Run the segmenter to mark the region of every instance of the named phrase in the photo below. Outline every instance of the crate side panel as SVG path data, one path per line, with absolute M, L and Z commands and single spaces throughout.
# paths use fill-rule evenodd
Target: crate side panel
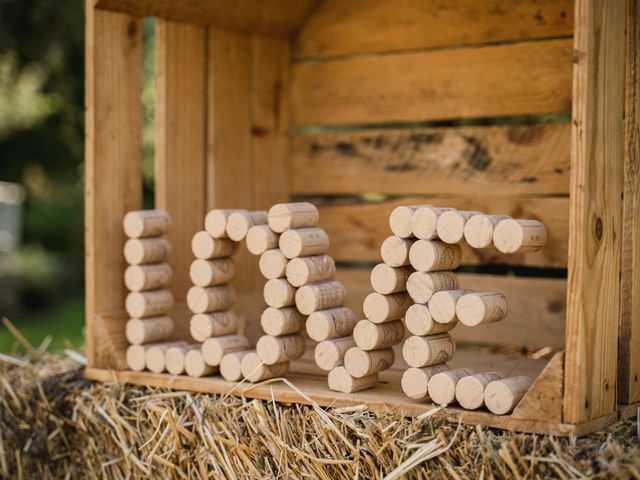
M 106 368 L 111 365 L 111 354 L 98 336 L 94 323 L 96 315 L 104 311 L 123 308 L 126 292 L 123 281 L 125 266 L 122 250 L 126 239 L 122 227 L 122 219 L 127 211 L 141 208 L 141 21 L 128 15 L 102 11 L 93 9 L 93 2 L 86 3 L 86 126 L 85 151 L 86 165 L 85 188 L 85 208 L 87 352 L 89 365 Z

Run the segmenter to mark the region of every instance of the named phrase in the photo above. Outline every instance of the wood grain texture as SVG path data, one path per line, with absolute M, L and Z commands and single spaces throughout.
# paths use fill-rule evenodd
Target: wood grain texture
M 561 36 L 571 36 L 573 32 L 573 2 L 569 0 L 518 1 L 507 4 L 499 0 L 478 1 L 474 0 L 440 0 L 425 2 L 421 0 L 404 0 L 392 2 L 385 0 L 326 0 L 320 5 L 297 36 L 294 45 L 295 58 L 342 56 L 347 55 L 457 46 Z
M 570 169 L 570 124 L 540 124 L 539 125 L 367 130 L 334 133 L 300 134 L 293 136 L 291 162 L 293 192 L 297 194 L 350 194 L 369 192 L 400 195 L 421 194 L 455 194 L 461 196 L 493 196 L 523 194 L 568 194 Z
M 86 2 L 86 30 L 85 71 L 86 79 L 85 102 L 85 246 L 87 349 L 88 365 L 101 367 L 108 365 L 110 353 L 99 337 L 95 325 L 96 316 L 107 310 L 123 308 L 126 291 L 123 279 L 125 264 L 123 253 L 125 238 L 121 221 L 127 211 L 141 208 L 141 186 L 141 22 L 127 15 L 94 10 L 91 0 Z
M 527 218 L 538 219 L 546 225 L 549 235 L 548 246 L 538 252 L 506 255 L 493 248 L 481 250 L 463 246 L 463 264 L 469 265 L 486 264 L 498 264 L 558 268 L 566 268 L 567 264 L 569 202 L 569 198 L 533 197 L 498 197 L 494 198 L 487 196 L 473 198 L 439 197 L 407 197 L 381 202 L 335 202 L 317 203 L 320 213 L 320 226 L 326 230 L 331 240 L 329 254 L 340 262 L 380 262 L 380 245 L 391 233 L 388 222 L 389 215 L 395 207 L 402 205 L 431 204 L 443 207 L 452 207 L 464 210 L 476 210 L 496 214 L 507 214 L 517 218 Z
M 623 403 L 632 403 L 640 401 L 640 309 L 640 0 L 627 0 L 626 27 L 625 114 L 625 163 L 623 215 L 623 228 L 621 272 L 621 304 L 619 341 L 618 384 L 618 402 Z
M 571 64 L 572 44 L 570 40 L 550 40 L 544 41 L 442 51 L 430 51 L 378 56 L 359 57 L 343 60 L 298 63 L 293 66 L 292 103 L 293 126 L 367 124 L 535 114 L 570 111 L 571 102 Z
M 97 8 L 122 12 L 140 17 L 147 16 L 154 16 L 179 22 L 200 25 L 209 25 L 219 28 L 248 32 L 258 32 L 266 34 L 288 36 L 298 30 L 306 20 L 317 4 L 319 0 L 236 0 L 232 1 L 220 0 L 195 1 L 190 0 L 93 0 L 88 4 L 94 4 Z
M 624 97 L 624 30 L 625 8 L 624 1 L 616 0 L 607 1 L 577 0 L 575 14 L 576 31 L 575 35 L 570 228 L 566 343 L 564 420 L 570 422 L 581 422 L 610 414 L 616 410 L 616 393 L 618 328 L 620 305 L 620 261 L 622 230 L 623 144 L 622 124 Z
M 535 380 L 529 390 L 515 408 L 512 414 L 513 418 L 562 423 L 562 412 L 564 372 L 564 352 L 558 352 L 552 358 L 541 373 Z
M 172 246 L 168 261 L 174 271 L 170 288 L 177 302 L 185 301 L 187 291 L 192 285 L 189 275 L 189 267 L 192 260 L 191 241 L 193 235 L 202 229 L 205 213 L 205 130 L 206 100 L 205 79 L 206 73 L 205 44 L 206 32 L 204 28 L 171 22 L 160 19 L 156 25 L 156 84 L 155 121 L 155 205 L 171 214 L 172 223 L 168 236 Z

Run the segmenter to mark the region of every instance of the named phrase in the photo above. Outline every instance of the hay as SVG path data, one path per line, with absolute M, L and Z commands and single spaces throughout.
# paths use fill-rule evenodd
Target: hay
M 426 415 L 412 421 L 393 414 L 369 413 L 362 405 L 333 409 L 243 399 L 232 396 L 219 397 L 114 384 L 96 384 L 83 379 L 78 353 L 58 357 L 32 349 L 28 357 L 0 362 L 0 478 L 84 478 L 88 477 L 125 478 L 307 478 L 461 478 L 578 478 L 583 476 L 640 478 L 640 452 L 635 421 L 623 421 L 601 432 L 579 439 L 558 439 L 536 435 L 506 433 L 489 429 L 445 423 Z

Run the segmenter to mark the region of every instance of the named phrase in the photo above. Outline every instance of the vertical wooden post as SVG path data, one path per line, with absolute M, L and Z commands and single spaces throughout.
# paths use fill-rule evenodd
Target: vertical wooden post
M 170 212 L 172 225 L 168 236 L 173 247 L 168 260 L 173 269 L 172 291 L 177 302 L 184 302 L 191 283 L 189 276 L 189 267 L 193 256 L 191 252 L 191 239 L 196 232 L 203 229 L 204 222 L 206 193 L 205 186 L 205 134 L 206 92 L 205 88 L 206 68 L 205 41 L 207 32 L 204 28 L 157 19 L 156 36 L 155 178 L 155 190 L 156 206 Z
M 600 417 L 616 411 L 617 346 L 620 292 L 620 258 L 622 231 L 623 137 L 622 127 L 624 88 L 624 0 L 576 0 L 575 16 L 572 147 L 570 230 L 565 375 L 564 421 L 574 423 Z
M 624 199 L 621 269 L 621 308 L 620 317 L 618 379 L 618 403 L 634 403 L 640 401 L 640 181 L 640 0 L 627 0 L 626 35 L 625 108 L 625 126 Z
M 108 368 L 114 363 L 116 354 L 110 346 L 106 333 L 96 326 L 96 317 L 104 312 L 124 309 L 125 289 L 123 279 L 125 264 L 122 252 L 125 240 L 121 220 L 127 211 L 141 207 L 141 21 L 128 15 L 94 9 L 94 1 L 86 0 L 86 44 L 85 185 L 85 244 L 87 352 L 89 366 Z

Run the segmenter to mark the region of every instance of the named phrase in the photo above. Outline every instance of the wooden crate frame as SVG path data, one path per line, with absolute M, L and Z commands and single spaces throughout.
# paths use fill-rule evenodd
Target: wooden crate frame
M 252 397 L 324 405 L 368 404 L 371 409 L 393 409 L 412 416 L 431 408 L 408 400 L 387 384 L 371 392 L 346 395 L 331 393 L 305 360 L 297 363 L 292 378 L 300 392 L 285 384 L 239 387 L 217 379 L 194 379 L 124 371 L 124 299 L 121 220 L 124 213 L 141 206 L 141 64 L 141 17 L 158 16 L 156 68 L 156 205 L 169 211 L 175 221 L 170 236 L 173 245 L 174 295 L 183 300 L 189 282 L 183 259 L 190 258 L 189 237 L 200 228 L 205 212 L 214 206 L 260 208 L 310 190 L 303 153 L 317 137 L 289 136 L 290 126 L 317 123 L 355 125 L 365 117 L 373 123 L 398 122 L 384 102 L 364 107 L 354 95 L 342 97 L 341 85 L 331 81 L 342 55 L 363 53 L 357 41 L 322 46 L 322 15 L 331 19 L 331 0 L 208 1 L 86 0 L 86 270 L 88 378 L 105 381 L 114 378 L 126 382 L 215 393 L 237 392 Z M 640 61 L 639 4 L 637 0 L 577 0 L 574 7 L 572 125 L 544 127 L 552 141 L 528 160 L 536 163 L 544 153 L 551 155 L 570 137 L 569 240 L 556 246 L 568 252 L 568 274 L 565 349 L 547 364 L 524 400 L 510 417 L 445 408 L 440 414 L 470 422 L 516 430 L 560 434 L 583 434 L 635 413 L 640 397 L 640 266 L 638 262 L 640 134 L 638 128 Z M 511 92 L 516 100 L 466 109 L 464 116 L 517 116 L 519 107 L 532 114 L 563 110 L 562 95 L 548 95 L 554 89 L 562 90 L 567 80 L 562 52 L 559 65 L 544 62 L 545 82 L 530 81 L 531 96 L 547 93 L 532 107 L 520 92 Z M 416 65 L 436 66 L 442 59 L 428 49 L 401 56 L 381 55 L 382 60 L 357 59 L 357 68 L 339 70 L 348 81 L 386 61 L 389 67 L 413 72 Z M 409 97 L 402 122 L 456 118 L 448 103 L 432 98 L 426 119 L 423 98 Z M 259 277 L 247 255 L 239 255 L 239 302 L 257 309 L 253 296 Z M 482 52 L 492 62 L 509 62 L 505 68 L 525 68 L 513 58 L 537 55 L 536 41 Z M 365 51 L 395 51 L 399 40 L 410 46 L 416 35 L 408 25 L 408 33 L 368 44 Z M 424 78 L 411 73 L 399 76 L 386 92 L 390 96 L 412 91 Z M 350 235 L 332 229 L 333 221 L 351 210 L 323 209 L 331 237 Z M 312 61 L 319 45 L 337 58 L 336 62 Z M 386 175 L 370 177 L 368 185 L 386 193 Z M 514 195 L 535 193 L 526 177 L 514 190 Z M 483 33 L 470 29 L 464 40 L 481 44 Z M 557 193 L 552 180 L 538 185 L 544 195 Z M 545 45 L 566 53 L 567 40 L 560 39 Z M 340 174 L 327 177 L 336 182 L 335 193 L 346 193 Z M 542 20 L 530 39 L 550 35 Z M 310 58 L 291 71 L 291 60 L 306 54 Z M 303 27 L 310 33 L 292 46 L 292 38 Z M 546 266 L 562 265 L 563 259 L 546 258 Z M 472 194 L 482 194 L 482 184 L 469 184 Z M 452 44 L 459 40 L 455 29 L 447 29 Z M 409 193 L 420 193 L 420 186 L 408 182 Z M 435 194 L 445 195 L 452 186 L 445 183 Z M 364 82 L 362 88 L 376 92 L 377 84 Z M 447 172 L 434 172 L 438 180 L 446 179 Z M 326 80 L 321 86 L 313 82 L 318 75 Z M 476 135 L 491 135 L 491 130 L 483 130 Z M 554 205 L 552 197 L 539 200 Z M 541 10 L 555 8 L 550 1 Z M 506 23 L 504 17 L 489 21 Z

